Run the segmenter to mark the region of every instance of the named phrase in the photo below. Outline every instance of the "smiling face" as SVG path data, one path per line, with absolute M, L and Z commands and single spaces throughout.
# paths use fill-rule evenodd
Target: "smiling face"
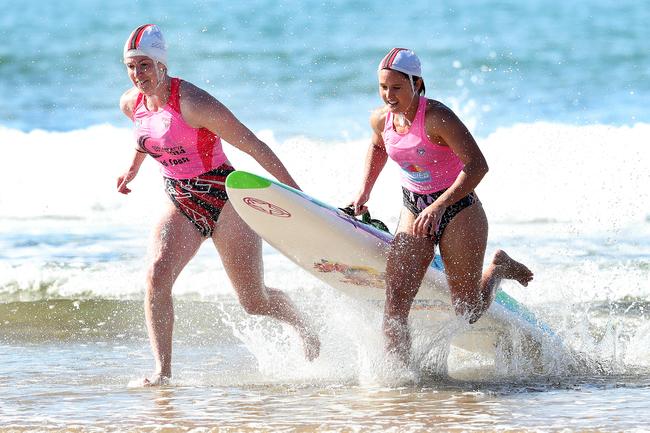
M 134 85 L 144 94 L 151 94 L 158 87 L 159 83 L 164 77 L 164 66 L 148 57 L 144 56 L 133 56 L 124 60 L 128 75 Z M 156 68 L 161 68 L 163 71 L 156 71 Z
M 414 94 L 409 78 L 402 73 L 387 69 L 383 69 L 378 72 L 379 92 L 380 96 L 391 112 L 396 113 L 406 113 L 415 104 L 417 107 L 418 98 L 416 98 L 417 94 Z

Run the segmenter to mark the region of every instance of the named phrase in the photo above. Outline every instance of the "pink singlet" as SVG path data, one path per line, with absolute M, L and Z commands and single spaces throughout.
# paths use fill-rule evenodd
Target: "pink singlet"
M 396 132 L 393 125 L 393 114 L 389 111 L 386 117 L 384 130 L 382 134 L 388 155 L 401 167 L 401 176 L 402 186 L 410 191 L 421 194 L 427 194 L 443 190 L 451 186 L 464 166 L 463 162 L 458 157 L 449 147 L 432 143 L 427 136 L 425 126 L 425 116 L 427 101 L 426 97 L 420 97 L 417 113 L 409 131 L 403 135 Z
M 158 111 L 152 112 L 146 106 L 145 97 L 141 92 L 138 96 L 133 116 L 135 127 L 134 133 L 138 144 L 138 150 L 149 154 L 160 163 L 163 176 L 175 179 L 189 179 L 212 170 L 222 165 L 227 159 L 223 151 L 220 137 L 205 128 L 193 128 L 185 122 L 181 114 L 179 92 L 181 80 L 177 78 L 171 78 L 171 92 L 168 103 Z

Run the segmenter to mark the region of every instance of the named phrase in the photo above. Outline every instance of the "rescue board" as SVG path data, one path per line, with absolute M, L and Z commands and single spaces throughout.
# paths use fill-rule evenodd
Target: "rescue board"
M 356 218 L 303 192 L 276 181 L 243 171 L 234 171 L 226 179 L 226 189 L 232 205 L 245 222 L 269 244 L 296 264 L 331 287 L 355 299 L 364 301 L 382 310 L 385 298 L 385 285 L 386 255 L 392 235 L 362 222 Z M 497 345 L 508 345 L 513 331 L 535 345 L 558 341 L 558 337 L 550 327 L 539 319 L 520 302 L 500 288 L 491 306 L 478 321 L 454 337 L 450 344 L 461 349 L 473 352 L 493 352 Z M 409 318 L 410 327 L 425 332 L 429 328 L 435 328 L 455 318 L 442 262 L 437 255 L 426 274 L 412 307 Z

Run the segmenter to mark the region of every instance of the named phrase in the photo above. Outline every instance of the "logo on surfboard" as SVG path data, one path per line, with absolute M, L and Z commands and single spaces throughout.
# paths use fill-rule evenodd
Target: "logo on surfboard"
M 287 211 L 271 203 L 258 199 L 251 197 L 245 197 L 241 200 L 249 206 L 258 211 L 277 217 L 288 218 L 292 215 Z
M 339 281 L 353 285 L 370 287 L 385 288 L 385 273 L 379 271 L 371 267 L 355 265 L 348 265 L 344 263 L 336 262 L 331 262 L 325 258 L 320 261 L 313 264 L 313 268 L 319 272 L 324 273 L 338 273 L 341 277 Z

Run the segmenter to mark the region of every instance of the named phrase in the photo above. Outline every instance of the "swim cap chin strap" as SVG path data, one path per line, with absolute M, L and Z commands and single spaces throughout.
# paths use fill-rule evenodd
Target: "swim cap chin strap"
M 156 89 L 164 82 L 163 78 L 164 79 L 166 74 L 162 72 L 160 67 L 161 63 L 164 67 L 165 66 L 163 63 L 156 60 L 154 60 L 154 61 L 156 76 L 158 83 L 156 87 Z
M 413 77 L 411 74 L 408 74 L 409 80 L 413 94 L 415 95 L 416 93 Z

